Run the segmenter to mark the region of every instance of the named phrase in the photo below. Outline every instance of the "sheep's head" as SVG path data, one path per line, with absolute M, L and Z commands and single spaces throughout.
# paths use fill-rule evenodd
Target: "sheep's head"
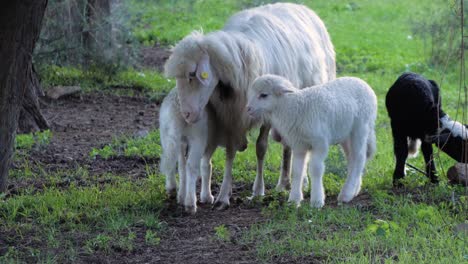
M 178 90 L 180 110 L 187 123 L 195 123 L 201 118 L 200 114 L 208 102 L 210 97 L 219 81 L 210 62 L 210 58 L 206 50 L 199 44 L 203 36 L 199 33 L 193 33 L 182 40 L 173 48 L 173 52 L 165 65 L 165 72 L 166 76 L 176 78 L 176 86 Z
M 279 103 L 279 99 L 289 93 L 293 93 L 295 89 L 291 83 L 286 79 L 282 77 L 275 75 L 264 75 L 257 78 L 252 84 L 251 88 L 249 89 L 248 96 L 247 111 L 251 117 L 255 119 L 262 118 L 266 115 L 272 112 L 272 110 L 276 108 L 280 102 Z

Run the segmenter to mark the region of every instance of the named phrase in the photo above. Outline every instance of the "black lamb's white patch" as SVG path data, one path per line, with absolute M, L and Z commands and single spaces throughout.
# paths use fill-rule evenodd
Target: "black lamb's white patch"
M 456 137 L 460 137 L 460 139 L 467 140 L 468 138 L 468 128 L 462 124 L 456 121 L 450 119 L 448 115 L 444 115 L 440 120 L 441 126 L 438 132 L 438 134 L 449 133 L 451 133 L 451 136 Z

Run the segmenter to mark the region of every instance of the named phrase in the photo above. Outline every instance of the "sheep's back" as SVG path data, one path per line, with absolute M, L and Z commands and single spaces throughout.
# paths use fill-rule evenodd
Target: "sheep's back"
M 411 137 L 422 137 L 426 134 L 432 134 L 436 132 L 438 124 L 439 108 L 437 104 L 438 98 L 438 88 L 433 86 L 430 82 L 419 75 L 411 73 L 401 75 L 391 87 L 387 93 L 386 98 L 386 105 L 388 113 L 392 123 L 392 127 L 399 133 L 403 133 Z
M 307 88 L 299 91 L 299 100 L 304 101 L 303 113 L 304 119 L 302 123 L 307 124 L 309 130 L 322 135 L 329 135 L 329 139 L 332 144 L 338 143 L 347 138 L 356 124 L 373 124 L 376 118 L 377 106 L 377 100 L 375 94 L 369 85 L 360 79 L 352 77 L 342 77 L 325 84 Z
M 322 83 L 335 78 L 335 55 L 333 47 L 324 24 L 316 14 L 305 6 L 295 4 L 281 3 L 258 7 L 240 12 L 233 16 L 226 24 L 223 30 L 229 32 L 240 32 L 258 46 L 264 60 L 263 73 L 270 73 L 286 77 L 297 87 L 301 88 Z

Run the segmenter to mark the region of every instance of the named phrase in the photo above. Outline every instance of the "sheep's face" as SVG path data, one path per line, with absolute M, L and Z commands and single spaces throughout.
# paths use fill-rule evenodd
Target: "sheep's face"
M 182 64 L 178 65 L 178 69 L 182 69 L 181 73 L 176 76 L 176 86 L 178 90 L 180 109 L 181 113 L 186 121 L 189 123 L 195 123 L 201 118 L 201 113 L 207 104 L 211 95 L 219 81 L 210 64 L 209 57 L 205 52 L 198 60 L 187 60 Z
M 286 94 L 294 91 L 290 82 L 283 78 L 279 76 L 271 75 L 265 75 L 256 79 L 253 83 L 251 89 L 249 89 L 247 109 L 248 114 L 255 119 L 264 118 L 272 112 L 278 106 L 280 98 Z
M 250 92 L 248 97 L 247 110 L 248 114 L 254 119 L 260 119 L 265 117 L 269 113 L 274 109 L 276 101 L 275 95 L 266 89 L 262 90 L 258 90 Z
M 193 32 L 178 43 L 173 49 L 173 53 L 166 62 L 165 67 L 165 75 L 176 79 L 176 86 L 178 90 L 178 94 L 180 106 L 180 111 L 187 123 L 196 123 L 201 117 L 201 113 L 207 104 L 211 95 L 219 81 L 210 62 L 210 57 L 201 43 L 203 36 L 200 32 Z

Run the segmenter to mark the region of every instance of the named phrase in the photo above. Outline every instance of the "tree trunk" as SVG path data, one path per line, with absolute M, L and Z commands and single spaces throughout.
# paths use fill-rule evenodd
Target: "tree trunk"
M 31 83 L 32 65 L 32 55 L 35 43 L 39 35 L 45 9 L 47 4 L 47 0 L 18 0 L 14 1 L 4 1 L 0 6 L 0 24 L 1 28 L 0 35 L 0 142 L 0 191 L 5 191 L 7 187 L 7 178 L 13 152 L 15 136 L 18 122 L 19 115 L 25 93 Z
M 44 93 L 42 89 L 35 70 L 33 65 L 31 68 L 32 71 L 27 75 L 29 75 L 29 84 L 26 89 L 23 99 L 22 108 L 20 112 L 20 116 L 18 122 L 18 133 L 28 133 L 48 129 L 49 125 L 47 121 L 40 110 L 39 101 L 39 96 L 44 96 Z
M 110 59 L 110 50 L 112 47 L 112 26 L 109 21 L 111 5 L 110 4 L 110 0 L 87 0 L 86 5 L 85 21 L 86 25 L 86 30 L 84 30 L 82 35 L 83 39 L 84 56 L 85 66 L 88 66 L 93 63 L 92 58 L 100 57 L 100 62 Z

